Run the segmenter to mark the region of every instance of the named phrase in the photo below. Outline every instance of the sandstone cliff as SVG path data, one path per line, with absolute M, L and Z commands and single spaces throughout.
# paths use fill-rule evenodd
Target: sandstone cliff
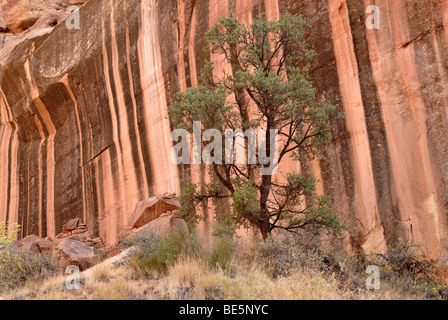
M 312 25 L 306 38 L 318 54 L 311 67 L 311 74 L 320 98 L 329 100 L 345 113 L 345 118 L 333 120 L 333 143 L 319 160 L 285 166 L 281 170 L 313 171 L 320 179 L 319 190 L 333 196 L 333 210 L 351 229 L 344 242 L 348 247 L 378 250 L 400 237 L 423 246 L 426 254 L 433 259 L 443 259 L 447 250 L 448 178 L 448 0 L 442 0 L 172 0 L 90 0 L 80 8 L 80 29 L 68 29 L 63 21 L 68 4 L 81 4 L 85 1 L 27 0 L 2 0 L 0 21 L 0 199 L 0 221 L 19 222 L 23 227 L 22 236 L 30 234 L 53 237 L 65 221 L 78 217 L 87 223 L 90 232 L 112 244 L 140 200 L 154 194 L 179 191 L 179 180 L 187 176 L 198 182 L 206 179 L 204 172 L 187 166 L 177 167 L 168 162 L 171 126 L 167 114 L 167 106 L 177 91 L 197 84 L 197 75 L 208 55 L 205 51 L 204 33 L 221 17 L 232 11 L 242 21 L 249 23 L 254 15 L 265 10 L 271 20 L 283 12 L 302 13 Z M 366 29 L 366 9 L 372 3 L 380 8 L 380 29 Z

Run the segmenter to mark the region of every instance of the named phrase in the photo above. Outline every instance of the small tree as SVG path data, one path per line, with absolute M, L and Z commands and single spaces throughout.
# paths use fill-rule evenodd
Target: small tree
M 20 225 L 16 224 L 12 224 L 9 228 L 5 222 L 0 222 L 0 250 L 3 249 L 8 249 L 15 239 L 20 230 Z
M 331 141 L 329 115 L 334 109 L 333 105 L 316 101 L 316 93 L 305 66 L 315 56 L 304 39 L 304 32 L 308 25 L 301 15 L 294 16 L 287 13 L 277 21 L 268 21 L 265 14 L 259 15 L 249 27 L 241 23 L 231 15 L 222 19 L 206 34 L 212 53 L 222 56 L 232 71 L 215 72 L 214 64 L 210 61 L 205 64 L 198 86 L 179 93 L 169 109 L 170 118 L 177 127 L 194 133 L 196 121 L 200 121 L 203 130 L 213 130 L 227 139 L 219 139 L 217 134 L 206 136 L 201 146 L 212 161 L 208 163 L 217 183 L 204 186 L 200 192 L 192 182 L 184 183 L 181 212 L 190 220 L 196 221 L 194 209 L 204 198 L 231 198 L 233 202 L 232 221 L 237 225 L 250 223 L 258 227 L 264 239 L 275 228 L 295 232 L 305 229 L 317 234 L 324 228 L 337 234 L 344 228 L 331 212 L 328 197 L 316 195 L 313 176 L 291 173 L 284 177 L 275 178 L 272 174 L 262 174 L 263 170 L 274 172 L 277 165 L 287 156 L 299 161 L 302 157 L 314 158 L 320 148 Z M 243 143 L 248 155 L 243 162 L 233 157 L 234 152 L 227 153 L 229 133 L 242 132 L 253 132 L 261 128 L 265 133 L 264 144 L 255 145 L 255 137 L 247 135 Z M 278 144 L 272 143 L 278 137 Z

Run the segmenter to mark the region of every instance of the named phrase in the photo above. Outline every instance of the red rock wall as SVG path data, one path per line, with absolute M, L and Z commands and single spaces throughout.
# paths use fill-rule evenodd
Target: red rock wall
M 344 244 L 355 249 L 380 249 L 400 237 L 420 245 L 431 258 L 443 258 L 446 254 L 447 185 L 448 171 L 447 78 L 448 0 L 375 0 L 293 0 L 125 0 L 108 1 L 90 0 L 81 10 L 81 30 L 68 30 L 63 23 L 55 28 L 30 31 L 17 37 L 4 35 L 0 53 L 0 96 L 0 220 L 16 221 L 23 226 L 23 233 L 53 236 L 61 229 L 62 223 L 74 217 L 83 218 L 90 230 L 112 243 L 138 201 L 153 194 L 179 191 L 179 180 L 191 176 L 196 182 L 208 180 L 203 169 L 187 166 L 175 167 L 168 160 L 171 126 L 167 115 L 167 105 L 178 91 L 197 84 L 197 76 L 208 55 L 203 35 L 218 18 L 232 11 L 242 21 L 250 23 L 256 14 L 266 11 L 271 20 L 286 11 L 303 14 L 311 24 L 307 40 L 318 54 L 311 67 L 311 74 L 320 98 L 330 100 L 346 117 L 332 121 L 334 140 L 320 160 L 283 166 L 283 170 L 313 171 L 321 180 L 318 188 L 333 197 L 333 208 L 342 221 L 351 227 Z M 365 25 L 366 7 L 375 3 L 381 10 L 380 30 L 368 30 Z M 226 67 L 219 56 L 213 58 L 223 71 Z

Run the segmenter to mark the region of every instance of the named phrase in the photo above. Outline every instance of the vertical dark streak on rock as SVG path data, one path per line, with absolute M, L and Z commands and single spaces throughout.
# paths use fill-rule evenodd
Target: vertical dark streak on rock
M 117 20 L 115 23 L 117 29 L 116 36 L 118 54 L 119 60 L 115 62 L 119 65 L 119 74 L 123 89 L 122 95 L 123 94 L 126 107 L 126 111 L 127 119 L 119 119 L 119 121 L 127 121 L 128 125 L 128 132 L 126 133 L 129 137 L 132 153 L 131 153 L 133 168 L 137 182 L 137 188 L 140 192 L 140 198 L 143 198 L 142 189 L 143 191 L 142 179 L 139 178 L 141 173 L 144 169 L 139 159 L 139 154 L 135 129 L 137 125 L 134 121 L 134 110 L 132 106 L 132 99 L 130 89 L 129 77 L 127 61 L 127 53 L 126 34 L 127 22 L 122 20 Z M 136 19 L 129 13 L 125 15 L 132 21 Z M 136 43 L 132 44 L 129 45 L 135 48 Z M 128 12 L 125 7 L 122 11 Z
M 208 44 L 205 37 L 210 28 L 209 15 L 209 0 L 196 0 L 197 3 L 196 8 L 196 25 L 195 46 L 196 68 L 196 73 L 199 77 L 204 66 L 206 61 L 210 60 L 210 52 Z
M 157 14 L 159 18 L 159 31 L 164 33 L 159 35 L 160 43 L 160 49 L 162 60 L 162 69 L 166 91 L 167 104 L 170 105 L 176 95 L 180 90 L 178 73 L 178 69 L 183 66 L 178 66 L 177 52 L 178 34 L 177 22 L 178 20 L 178 9 L 177 0 L 168 0 L 160 2 L 159 3 Z
M 185 26 L 185 35 L 183 47 L 183 53 L 185 64 L 184 69 L 185 67 L 186 86 L 190 87 L 192 86 L 190 66 L 189 53 L 190 34 L 192 31 L 192 25 L 191 27 L 193 12 L 194 12 L 194 8 L 196 4 L 196 0 L 185 0 L 185 10 L 184 14 Z
M 88 185 L 86 181 L 86 190 L 89 190 L 88 186 L 89 187 L 90 187 L 91 192 L 90 193 L 92 200 L 90 204 L 91 210 L 90 209 L 91 214 L 86 216 L 91 219 L 87 222 L 91 229 L 93 234 L 99 236 L 99 229 L 98 210 L 95 210 L 95 208 L 98 208 L 98 194 L 94 191 L 96 191 L 96 184 L 98 183 L 95 178 L 95 164 L 93 164 L 88 167 L 90 175 L 89 174 L 90 182 Z
M 448 47 L 445 36 L 442 21 L 441 10 L 441 4 L 439 0 L 432 0 L 431 15 L 423 15 L 422 11 L 427 10 L 427 6 L 412 0 L 408 2 L 408 16 L 411 38 L 416 40 L 412 42 L 414 49 L 414 56 L 417 68 L 416 69 L 422 97 L 425 105 L 426 115 L 427 137 L 428 147 L 432 161 L 432 168 L 434 173 L 437 190 L 438 202 L 443 213 L 448 217 L 448 185 L 447 181 L 448 173 L 448 116 L 446 112 L 447 94 L 445 91 L 448 85 L 447 81 L 448 77 L 447 67 L 448 55 Z M 441 70 L 438 65 L 437 56 L 440 56 Z
M 16 129 L 14 129 L 9 140 L 8 155 L 9 155 L 8 160 L 8 173 L 9 171 L 8 179 L 7 196 L 8 194 L 6 206 L 7 210 L 6 215 L 6 221 L 9 221 L 9 217 L 10 211 L 9 213 L 11 201 L 11 191 L 12 181 L 11 179 L 14 172 L 12 172 L 12 156 L 13 158 L 12 151 L 12 143 Z
M 29 179 L 28 210 L 26 217 L 26 235 L 38 234 L 39 218 L 39 205 L 38 207 L 39 199 L 39 169 L 38 164 L 39 152 L 39 148 L 40 140 L 35 140 L 30 143 L 29 160 Z
M 252 12 L 252 16 L 255 18 L 260 14 L 266 11 L 265 1 L 263 0 L 253 0 L 254 2 Z
M 160 44 L 160 49 L 162 60 L 162 71 L 165 85 L 167 106 L 169 107 L 175 98 L 181 87 L 179 83 L 179 72 L 180 68 L 185 68 L 185 66 L 178 66 L 178 50 L 177 46 L 180 38 L 180 33 L 178 11 L 178 4 L 177 0 L 170 0 L 160 3 L 159 1 L 158 12 L 160 32 L 163 30 L 163 35 L 159 34 Z M 179 177 L 189 177 L 190 173 L 190 166 L 188 165 L 179 164 L 178 167 Z M 176 130 L 174 123 L 170 120 L 170 127 L 171 131 Z M 185 63 L 188 64 L 188 53 L 187 51 Z M 189 67 L 186 72 L 190 72 Z
M 120 119 L 119 114 L 119 110 L 117 98 L 118 94 L 116 86 L 114 79 L 113 66 L 113 61 L 111 41 L 109 33 L 107 33 L 106 38 L 106 48 L 108 59 L 108 63 L 107 67 L 109 71 L 109 78 L 108 80 L 110 85 L 112 96 L 113 105 L 109 106 L 111 113 L 115 113 L 115 116 L 117 120 L 116 126 L 118 141 L 114 141 L 115 143 L 115 147 L 116 153 L 112 159 L 116 159 L 117 163 L 119 161 L 118 154 L 123 154 L 123 148 L 121 140 L 122 134 L 121 129 L 119 123 L 122 121 L 127 121 L 124 119 Z M 122 157 L 121 161 L 124 168 L 124 162 Z
M 108 121 L 100 121 L 101 127 L 102 128 L 106 127 L 108 130 L 106 135 L 102 136 L 108 139 L 102 139 L 101 146 L 103 150 L 107 145 L 112 145 L 109 150 L 110 159 L 110 163 L 112 171 L 113 184 L 118 187 L 113 188 L 115 200 L 120 198 L 120 191 L 119 187 L 120 183 L 118 175 L 119 170 L 118 163 L 118 152 L 117 148 L 121 149 L 121 145 L 119 141 L 118 142 L 114 141 L 113 127 L 112 122 L 111 114 L 113 111 L 117 115 L 118 113 L 116 107 L 115 98 L 112 107 L 109 102 L 108 94 L 107 89 L 106 75 L 102 74 L 101 78 L 102 82 L 98 87 L 102 88 L 101 92 L 102 96 L 99 100 L 102 112 L 102 118 Z M 112 82 L 110 78 L 109 80 L 112 88 Z M 111 70 L 108 64 L 109 71 L 111 75 Z M 101 63 L 105 63 L 104 62 L 101 58 Z M 108 56 L 110 56 L 108 51 Z
M 229 13 L 235 14 L 233 13 L 235 13 L 236 5 L 236 0 L 227 0 L 229 4 Z
M 48 235 L 47 224 L 47 213 L 46 215 L 47 209 L 47 178 L 46 180 L 47 174 L 47 147 L 48 139 L 46 138 L 44 143 L 42 147 L 42 155 L 41 153 L 42 159 L 42 176 L 44 177 L 42 183 L 42 205 L 41 209 L 42 213 L 42 220 L 41 222 L 42 224 L 40 228 L 42 237 L 44 238 Z
M 28 190 L 29 178 L 28 174 L 29 166 L 29 158 L 28 160 L 30 143 L 28 143 L 23 145 L 24 151 L 22 154 L 24 154 L 22 161 L 21 165 L 22 165 L 21 173 L 22 171 L 20 187 L 21 185 L 20 196 L 20 201 L 18 217 L 18 222 L 21 226 L 20 234 L 22 238 L 27 234 L 27 227 L 26 220 L 28 212 L 28 203 L 29 195 Z
M 385 230 L 386 242 L 389 244 L 394 244 L 397 228 L 396 223 L 391 213 L 399 209 L 394 209 L 391 180 L 391 169 L 389 157 L 389 152 L 381 105 L 376 84 L 373 78 L 366 33 L 364 12 L 366 12 L 362 1 L 356 0 L 347 0 L 346 4 L 348 8 L 350 23 L 352 32 L 354 49 L 358 65 L 358 69 L 366 122 L 369 139 L 376 195 L 378 200 L 378 210 Z M 398 216 L 398 212 L 394 213 Z
M 137 107 L 137 119 L 140 137 L 142 153 L 143 153 L 144 168 L 146 175 L 147 181 L 145 181 L 148 187 L 148 191 L 150 195 L 153 194 L 153 187 L 152 183 L 153 179 L 153 175 L 151 165 L 151 156 L 149 152 L 149 141 L 147 141 L 146 129 L 144 118 L 145 120 L 144 113 L 143 94 L 141 84 L 141 78 L 140 80 L 141 71 L 139 62 L 139 58 L 136 46 L 143 29 L 141 17 L 141 3 L 139 3 L 137 12 L 139 13 L 130 26 L 130 39 L 131 47 L 135 50 L 131 52 L 131 67 L 133 71 L 133 81 L 134 91 Z M 136 32 L 131 32 L 133 29 Z
M 279 0 L 280 13 L 303 14 L 310 26 L 305 36 L 310 46 L 317 54 L 310 66 L 310 75 L 317 92 L 318 99 L 326 100 L 336 106 L 336 113 L 343 114 L 344 109 L 339 88 L 339 81 L 334 50 L 329 12 L 328 1 L 309 1 L 303 0 L 291 2 L 286 0 Z M 333 205 L 333 211 L 344 224 L 352 227 L 357 225 L 354 197 L 353 167 L 351 160 L 350 134 L 347 130 L 344 119 L 333 119 L 332 126 L 333 145 L 324 149 L 319 158 L 319 165 L 321 170 L 324 193 L 332 197 Z M 352 245 L 356 250 L 361 240 L 360 236 L 351 231 Z M 310 164 L 306 161 L 301 162 L 303 173 L 311 172 Z

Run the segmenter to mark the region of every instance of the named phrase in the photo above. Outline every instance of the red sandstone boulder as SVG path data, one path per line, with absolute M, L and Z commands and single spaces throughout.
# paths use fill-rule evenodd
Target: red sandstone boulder
M 134 254 L 140 250 L 136 247 L 134 246 L 121 251 L 115 252 L 115 254 L 110 256 L 104 261 L 87 270 L 82 273 L 83 276 L 87 278 L 91 277 L 95 272 L 97 270 L 112 268 L 119 263 L 120 263 L 126 260 Z M 111 253 L 113 252 L 112 250 Z
M 79 218 L 75 218 L 75 219 L 70 220 L 63 225 L 62 228 L 62 232 L 65 233 L 70 233 L 77 228 L 79 223 L 80 223 L 80 219 Z
M 19 251 L 30 253 L 40 253 L 44 251 L 49 251 L 54 249 L 56 245 L 56 244 L 49 240 L 45 239 L 43 239 L 35 235 L 31 235 L 13 243 L 21 250 Z
M 101 244 L 102 242 L 101 238 L 99 237 L 95 238 L 93 238 L 92 241 L 94 244 Z
M 175 200 L 173 194 L 166 194 L 162 195 L 158 195 L 144 200 L 138 203 L 131 217 L 129 218 L 128 223 L 129 227 L 134 228 L 138 228 L 143 226 L 147 224 L 161 216 L 164 212 L 172 211 L 178 209 L 180 205 L 179 201 Z
M 187 224 L 184 219 L 180 218 L 177 214 L 177 211 L 162 214 L 160 217 L 154 220 L 142 227 L 135 229 L 130 230 L 125 233 L 124 237 L 131 238 L 135 236 L 143 233 L 149 230 L 153 232 L 158 237 L 162 237 L 178 232 L 188 232 L 188 228 Z
M 94 250 L 90 247 L 79 241 L 71 240 L 68 239 L 61 242 L 56 248 L 60 253 L 65 262 L 66 265 L 74 265 L 78 266 L 81 270 L 85 270 L 94 265 Z
M 74 234 L 68 237 L 67 239 L 72 240 L 83 242 L 85 242 L 89 240 L 88 236 L 84 233 L 77 233 L 79 234 Z
M 103 244 L 101 238 L 95 237 L 88 233 L 87 225 L 81 222 L 80 218 L 75 218 L 65 223 L 62 228 L 62 232 L 56 236 L 54 241 L 57 245 L 65 240 L 72 240 L 81 242 L 90 247 L 100 248 Z
M 168 235 L 172 233 L 181 232 L 188 232 L 188 228 L 187 224 L 184 219 L 178 217 L 177 213 L 164 213 L 157 219 L 148 224 L 146 228 L 154 231 L 157 236 L 162 237 Z
M 80 218 L 75 218 L 65 223 L 62 227 L 62 233 L 55 238 L 62 239 L 66 238 L 79 241 L 86 241 L 90 236 L 87 229 L 87 225 L 81 222 Z M 66 236 L 69 235 L 71 236 Z

